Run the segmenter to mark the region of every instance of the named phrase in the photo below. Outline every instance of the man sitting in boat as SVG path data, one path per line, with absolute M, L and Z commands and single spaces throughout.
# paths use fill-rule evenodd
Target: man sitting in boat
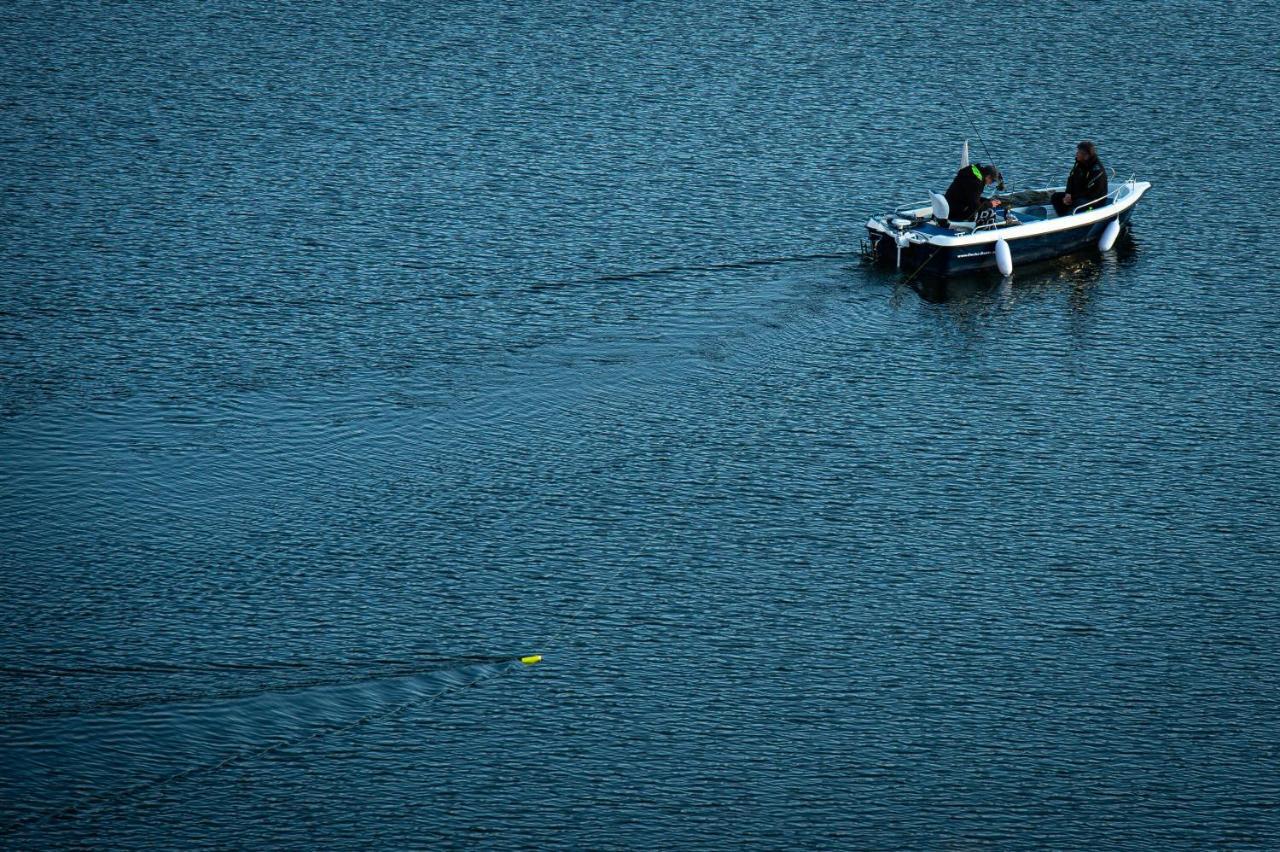
M 1095 202 L 1104 203 L 1108 192 L 1108 182 L 1105 168 L 1098 158 L 1096 146 L 1092 141 L 1083 141 L 1078 144 L 1075 155 L 1075 162 L 1066 182 L 1066 191 L 1052 194 L 1051 200 L 1057 215 L 1062 216 L 1089 209 L 1097 205 L 1091 204 L 1080 211 L 1074 209 L 1087 202 Z
M 998 206 L 1001 201 L 984 199 L 983 192 L 984 188 L 1002 179 L 999 170 L 992 164 L 974 164 L 961 167 L 945 193 L 950 212 L 949 219 L 959 221 L 973 221 L 980 211 Z

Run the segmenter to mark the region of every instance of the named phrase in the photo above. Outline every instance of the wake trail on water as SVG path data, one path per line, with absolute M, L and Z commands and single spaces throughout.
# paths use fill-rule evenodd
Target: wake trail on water
M 0 787 L 0 836 L 14 835 L 48 824 L 124 804 L 190 778 L 212 773 L 399 716 L 415 707 L 425 706 L 446 695 L 525 667 L 520 658 L 502 657 L 453 659 L 454 665 L 419 674 L 332 683 L 300 690 L 292 686 L 226 699 L 206 699 L 53 720 L 44 719 L 8 725 L 0 732 L 0 757 L 7 769 Z
M 500 662 L 510 659 L 510 655 L 416 655 L 401 659 L 380 657 L 364 659 L 352 658 L 328 660 L 313 660 L 301 659 L 245 662 L 233 661 L 194 661 L 190 662 L 140 661 L 119 664 L 87 662 L 81 664 L 34 666 L 25 667 L 0 665 L 0 674 L 18 677 L 39 677 L 106 676 L 146 673 L 176 674 L 220 672 L 327 669 L 332 668 L 359 668 L 373 666 L 417 666 L 434 663 L 444 664 L 466 662 Z
M 14 667 L 0 667 L 0 674 L 16 679 L 52 681 L 60 703 L 53 706 L 9 710 L 8 723 L 44 721 L 165 705 L 234 700 L 268 692 L 288 692 L 421 674 L 425 667 L 446 667 L 472 663 L 499 663 L 511 659 L 511 655 L 422 655 L 401 658 L 356 658 L 325 660 L 303 659 L 245 662 L 223 661 L 162 662 L 140 661 L 118 664 L 85 661 L 80 664 Z M 85 698 L 90 692 L 75 683 L 59 687 L 58 683 L 80 679 L 100 683 L 110 678 L 150 678 L 151 691 L 141 691 L 135 682 L 133 695 L 105 698 Z M 240 681 L 235 686 L 220 689 L 209 686 L 194 691 L 186 678 L 220 674 Z M 255 675 L 276 676 L 271 682 L 243 683 Z
M 603 274 L 590 278 L 536 282 L 531 287 L 535 290 L 544 290 L 570 286 L 600 283 L 615 283 L 666 277 L 688 273 L 693 273 L 744 270 L 758 267 L 833 259 L 845 259 L 858 256 L 858 252 L 825 252 L 817 253 L 751 259 L 703 264 L 676 265 L 636 271 Z

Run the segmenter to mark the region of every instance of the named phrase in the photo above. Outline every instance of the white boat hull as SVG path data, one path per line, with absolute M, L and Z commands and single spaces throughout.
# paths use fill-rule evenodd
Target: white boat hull
M 1090 210 L 1063 216 L 1054 215 L 1042 205 L 1011 208 L 1018 222 L 974 227 L 973 223 L 950 223 L 946 228 L 930 217 L 931 207 L 923 206 L 872 218 L 867 224 L 869 243 L 867 253 L 877 261 L 893 264 L 910 272 L 946 276 L 997 269 L 997 243 L 1004 241 L 1007 245 L 1012 268 L 1098 245 L 1114 221 L 1122 232 L 1127 227 L 1135 206 L 1152 184 L 1128 179 L 1108 197 L 1108 203 Z

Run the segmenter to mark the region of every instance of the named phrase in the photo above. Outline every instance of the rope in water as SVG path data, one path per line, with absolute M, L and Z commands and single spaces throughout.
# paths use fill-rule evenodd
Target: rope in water
M 902 282 L 903 287 L 909 285 L 912 281 L 934 257 L 940 251 L 942 247 L 940 246 L 927 256 L 909 277 Z

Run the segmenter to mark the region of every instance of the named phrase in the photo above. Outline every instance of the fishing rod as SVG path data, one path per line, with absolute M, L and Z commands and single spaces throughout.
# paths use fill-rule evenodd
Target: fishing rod
M 962 99 L 955 102 L 960 106 L 962 113 L 982 146 L 984 153 L 991 164 L 995 167 L 995 160 L 990 153 L 982 136 L 977 129 L 969 114 L 965 108 Z M 997 190 L 1003 192 L 1005 189 L 1002 172 L 997 168 L 997 170 L 1000 175 L 997 186 Z

